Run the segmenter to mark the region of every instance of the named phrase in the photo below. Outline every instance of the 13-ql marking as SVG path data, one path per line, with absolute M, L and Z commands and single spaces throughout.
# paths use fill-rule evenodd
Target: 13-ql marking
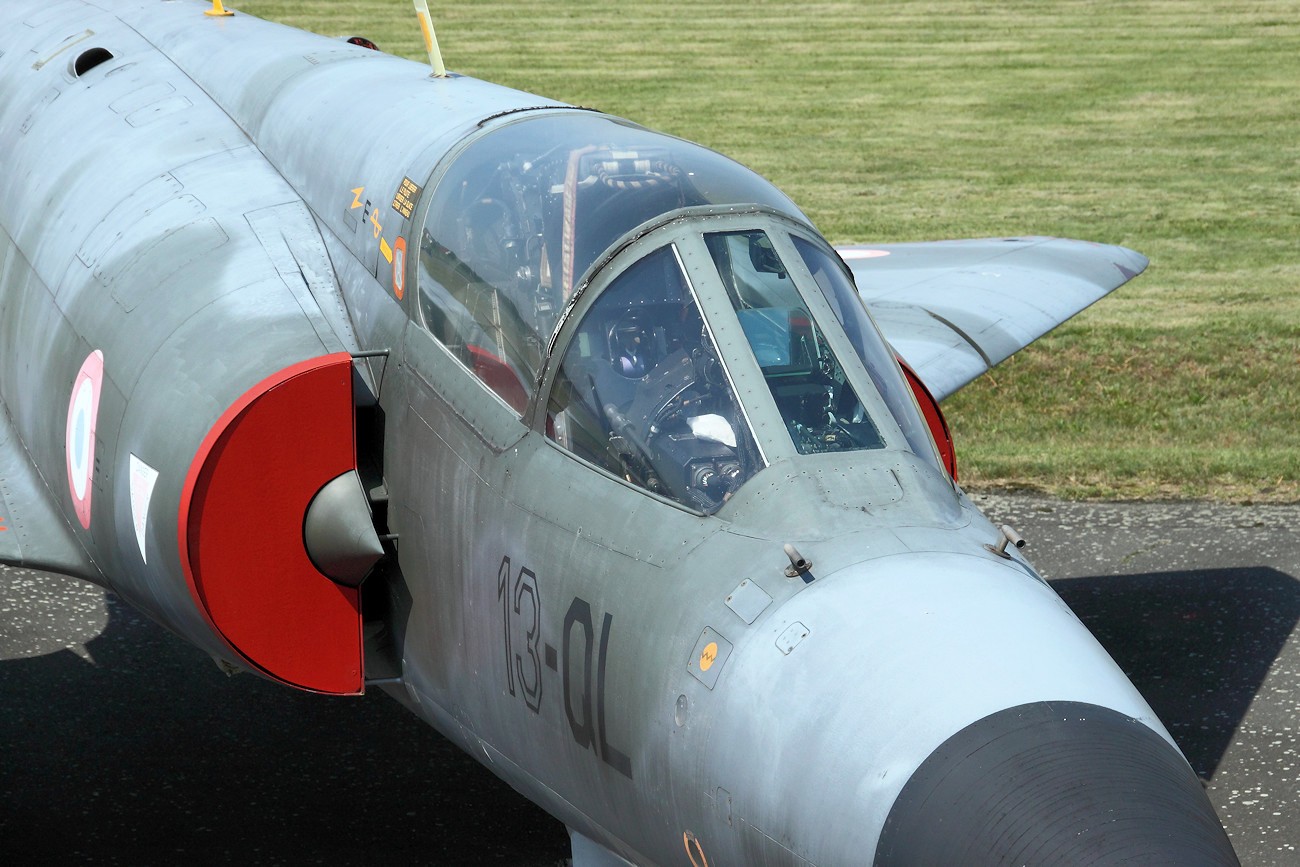
M 538 581 L 535 572 L 525 567 L 514 570 L 507 555 L 499 566 L 497 587 L 501 610 L 506 666 L 506 685 L 510 695 L 522 698 L 529 709 L 540 715 L 543 695 L 543 666 L 561 674 L 565 714 L 574 740 L 580 747 L 592 749 L 602 761 L 630 779 L 632 774 L 629 756 L 609 743 L 607 724 L 606 674 L 613 615 L 605 612 L 597 637 L 591 606 L 586 600 L 574 597 L 563 620 L 563 636 L 559 655 L 554 647 L 541 641 L 542 608 Z

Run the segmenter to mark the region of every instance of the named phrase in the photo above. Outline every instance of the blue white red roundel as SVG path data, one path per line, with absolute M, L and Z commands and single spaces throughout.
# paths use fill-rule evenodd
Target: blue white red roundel
M 104 357 L 101 351 L 95 349 L 84 361 L 74 381 L 68 409 L 65 446 L 66 450 L 68 479 L 75 512 L 83 528 L 89 529 L 91 520 L 91 503 L 94 466 L 95 432 L 104 367 Z

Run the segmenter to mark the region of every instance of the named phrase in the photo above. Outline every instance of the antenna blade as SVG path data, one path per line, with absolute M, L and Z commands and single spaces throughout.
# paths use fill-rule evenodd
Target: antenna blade
M 441 55 L 428 6 L 427 0 L 412 0 L 419 20 L 431 66 L 435 77 L 447 77 L 447 72 Z

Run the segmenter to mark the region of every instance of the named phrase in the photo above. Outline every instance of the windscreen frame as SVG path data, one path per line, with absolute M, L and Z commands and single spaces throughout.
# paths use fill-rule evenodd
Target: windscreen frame
M 579 288 L 565 310 L 551 344 L 529 421 L 531 427 L 553 448 L 605 477 L 648 496 L 694 514 L 705 516 L 716 513 L 719 509 L 707 511 L 649 489 L 627 479 L 565 447 L 552 434 L 551 397 L 557 387 L 560 371 L 588 316 L 599 303 L 607 290 L 617 285 L 622 277 L 642 262 L 664 249 L 670 249 L 684 278 L 686 290 L 700 314 L 707 336 L 716 350 L 719 363 L 745 431 L 736 431 L 754 447 L 760 465 L 746 478 L 746 482 L 766 469 L 772 462 L 750 416 L 750 409 L 738 393 L 738 384 L 706 308 L 706 301 L 696 285 L 694 270 L 687 265 L 682 245 L 701 240 L 692 220 L 680 214 L 634 232 L 613 247 Z

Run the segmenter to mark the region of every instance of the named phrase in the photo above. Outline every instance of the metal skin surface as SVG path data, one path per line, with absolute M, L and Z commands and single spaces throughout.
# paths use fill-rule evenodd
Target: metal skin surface
M 914 771 L 955 734 L 1008 708 L 1054 701 L 1101 707 L 1154 733 L 1137 741 L 1185 765 L 1154 713 L 1082 625 L 1018 553 L 992 554 L 999 535 L 930 456 L 908 449 L 899 430 L 882 431 L 883 448 L 803 454 L 794 445 L 753 356 L 728 363 L 753 436 L 764 445 L 762 467 L 708 515 L 652 493 L 557 446 L 547 403 L 560 364 L 545 363 L 522 417 L 420 324 L 416 263 L 439 169 L 479 136 L 528 115 L 592 117 L 541 98 L 462 77 L 434 80 L 421 65 L 249 18 L 204 16 L 208 4 L 178 0 L 7 0 L 0 12 L 0 146 L 6 158 L 0 193 L 0 562 L 57 570 L 101 583 L 220 660 L 318 691 L 351 692 L 346 671 L 313 672 L 300 683 L 225 635 L 192 574 L 208 514 L 187 505 L 202 484 L 214 442 L 249 421 L 243 408 L 278 402 L 290 374 L 365 352 L 345 399 L 356 404 L 360 474 L 374 501 L 377 532 L 397 538 L 352 604 L 366 624 L 365 674 L 571 829 L 576 865 L 837 865 L 869 862 L 897 798 Z M 764 229 L 780 240 L 750 256 L 796 256 L 791 236 L 821 244 L 798 215 L 744 204 L 675 212 L 626 236 L 598 257 L 559 319 L 552 359 L 581 344 L 582 321 L 631 267 L 669 244 L 721 351 L 734 360 L 745 339 L 701 234 Z M 256 449 L 244 449 L 238 485 L 222 488 L 223 510 L 267 510 L 268 521 L 246 521 L 247 548 L 224 536 L 222 570 L 243 563 L 265 587 L 293 581 L 315 600 L 351 589 L 260 554 L 304 544 L 301 528 L 312 497 L 288 498 L 257 484 Z M 339 387 L 326 387 L 329 412 L 287 411 L 268 442 L 266 475 L 313 494 L 350 469 L 324 461 L 308 475 L 294 453 L 322 437 L 352 443 L 350 423 L 338 421 Z M 1095 288 L 1037 334 L 1140 270 L 1138 254 L 1100 246 L 1073 269 Z M 243 628 L 294 635 L 302 611 L 269 605 L 253 581 L 223 610 Z M 301 642 L 347 643 L 346 616 L 334 634 L 308 633 Z M 93 47 L 113 56 L 78 73 L 77 62 Z M 787 544 L 812 565 L 788 574 Z M 1008 296 L 1043 291 L 1023 274 Z M 1105 803 L 1079 819 L 1104 828 Z M 860 365 L 847 374 L 864 392 L 870 383 Z M 830 328 L 826 338 L 843 353 L 849 338 Z M 399 195 L 408 180 L 417 187 L 404 213 Z
M 1029 237 L 876 245 L 853 245 L 840 248 L 873 315 L 895 349 L 920 372 L 935 398 L 941 400 L 1146 269 L 1147 257 L 1126 248 L 1054 238 Z

